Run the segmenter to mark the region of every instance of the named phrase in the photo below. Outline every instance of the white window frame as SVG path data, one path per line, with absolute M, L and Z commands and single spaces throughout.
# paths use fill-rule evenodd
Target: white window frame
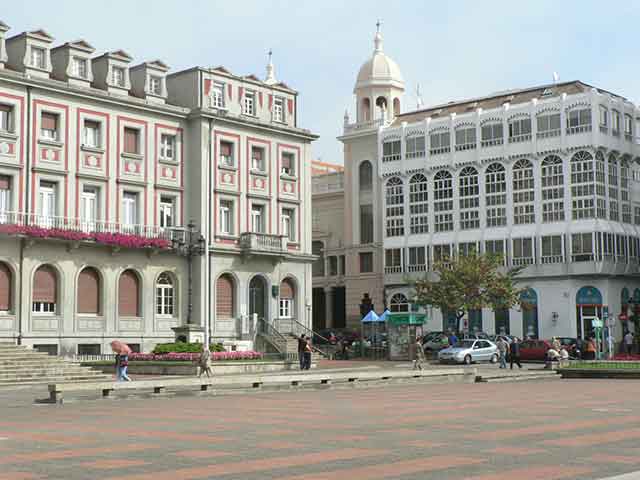
M 386 229 L 386 236 L 391 237 L 404 236 L 404 184 L 401 178 L 397 177 L 391 177 L 386 183 L 385 189 L 386 193 L 385 197 Z
M 521 159 L 516 162 L 512 170 L 513 184 L 513 198 L 514 220 L 514 225 L 531 224 L 535 223 L 535 186 L 533 165 L 528 159 Z
M 477 148 L 477 140 L 476 127 L 473 126 L 466 125 L 455 128 L 455 151 L 461 151 L 468 150 Z
M 265 232 L 265 215 L 266 209 L 264 204 L 251 204 L 251 228 L 253 233 L 264 234 Z
M 410 234 L 417 234 L 428 233 L 429 229 L 429 208 L 428 185 L 428 179 L 423 173 L 417 173 L 410 178 L 409 183 L 409 203 L 410 225 Z
M 460 230 L 476 229 L 480 228 L 479 209 L 480 202 L 479 197 L 479 172 L 473 167 L 466 167 L 460 172 L 458 181 L 459 185 L 459 200 L 460 222 Z
M 454 194 L 453 187 L 453 178 L 450 172 L 442 170 L 437 172 L 434 178 L 434 232 L 443 232 L 454 230 L 453 217 L 453 198 Z
M 449 129 L 444 131 L 435 131 L 430 134 L 430 154 L 433 155 L 441 154 L 450 152 L 451 148 L 451 137 Z
M 96 223 L 99 218 L 99 188 L 92 185 L 83 185 L 81 195 L 81 222 L 82 230 L 86 232 L 95 231 Z
M 126 68 L 121 66 L 115 65 L 111 67 L 111 76 L 112 82 L 116 87 L 126 88 Z
M 42 180 L 39 185 L 38 200 L 39 204 L 38 207 L 39 209 L 40 225 L 46 228 L 51 228 L 54 224 L 57 213 L 57 184 L 53 182 Z
M 160 156 L 162 159 L 174 161 L 176 160 L 176 147 L 177 143 L 176 139 L 176 135 L 167 133 L 162 133 L 160 141 Z
M 56 313 L 57 306 L 56 302 L 32 302 L 32 313 L 42 315 L 55 315 Z
M 148 85 L 149 89 L 149 93 L 158 96 L 162 96 L 162 77 L 155 75 L 149 75 Z
M 542 222 L 545 223 L 564 221 L 565 217 L 564 206 L 564 171 L 563 162 L 561 158 L 555 155 L 549 155 L 542 161 L 541 168 L 541 182 Z
M 266 172 L 266 162 L 265 157 L 266 153 L 266 149 L 261 147 L 251 145 L 251 170 L 262 172 Z M 254 150 L 261 150 L 261 159 L 257 160 L 254 156 Z
M 572 220 L 578 220 L 592 218 L 596 218 L 596 212 L 594 198 L 595 191 L 594 164 L 593 156 L 589 153 L 584 151 L 579 151 L 573 155 L 570 161 L 571 177 L 572 207 Z M 604 177 L 601 182 L 604 184 Z
M 211 108 L 221 109 L 225 109 L 225 94 L 224 96 L 225 88 L 225 84 L 220 82 L 213 82 L 211 89 L 210 98 L 211 104 Z
M 158 278 L 156 285 L 156 314 L 161 317 L 173 317 L 175 314 L 175 288 L 173 279 L 167 274 L 162 273 Z M 163 277 L 168 278 L 168 283 L 162 283 Z
M 285 107 L 284 109 L 285 99 L 282 97 L 277 96 L 274 97 L 273 110 L 273 121 L 280 122 L 285 123 Z
M 139 193 L 132 191 L 124 191 L 122 195 L 122 221 L 121 219 L 122 227 L 126 230 L 133 230 L 137 227 L 138 215 L 138 203 Z
M 537 127 L 537 138 L 548 138 L 562 135 L 561 134 L 561 116 L 559 112 L 553 112 L 549 113 L 545 113 L 541 114 L 536 117 Z
M 242 111 L 243 115 L 256 116 L 256 104 L 255 106 L 256 93 L 253 91 L 245 91 L 244 93 L 242 105 L 243 106 Z
M 485 172 L 485 191 L 486 213 L 486 225 L 488 228 L 495 227 L 506 226 L 507 222 L 506 206 L 507 202 L 507 198 L 506 169 L 501 163 L 492 163 L 487 168 Z
M 228 141 L 221 141 L 219 149 L 219 165 L 230 168 L 235 167 L 235 151 L 236 153 L 235 143 Z M 231 146 L 231 154 L 227 156 L 222 154 L 222 145 L 223 143 L 227 144 Z
M 46 69 L 46 49 L 42 47 L 32 45 L 30 48 L 30 56 L 31 66 L 37 68 L 42 69 Z
M 40 138 L 46 140 L 54 141 L 58 141 L 58 131 L 60 127 L 60 114 L 56 112 L 42 111 L 40 115 L 41 115 L 40 119 L 42 124 L 42 113 L 46 113 L 52 115 L 56 117 L 56 129 L 45 129 L 40 126 Z
M 176 226 L 175 217 L 176 209 L 175 207 L 176 203 L 175 198 L 166 196 L 161 196 L 159 204 L 159 226 L 162 228 L 171 228 Z
M 9 219 L 9 215 L 7 213 L 11 212 L 12 190 L 13 181 L 13 177 L 4 174 L 0 174 L 0 177 L 7 177 L 9 180 L 9 189 L 0 189 L 0 223 L 6 223 Z
M 398 139 L 389 139 L 391 140 L 384 141 L 382 145 L 383 149 L 383 153 L 382 160 L 384 162 L 397 161 L 401 159 L 401 141 Z
M 73 56 L 71 60 L 72 64 L 72 74 L 77 77 L 83 79 L 88 79 L 88 59 L 81 57 L 77 56 Z
M 282 208 L 281 215 L 282 235 L 286 236 L 290 242 L 295 242 L 297 238 L 296 233 L 296 228 L 295 209 L 291 208 Z
M 15 109 L 13 105 L 7 104 L 2 104 L 3 107 L 7 108 L 7 110 L 0 110 L 0 131 L 9 132 L 13 132 L 13 115 Z
M 233 220 L 234 216 L 234 204 L 233 200 L 225 198 L 219 200 L 219 230 L 221 234 L 228 235 L 232 235 L 235 233 Z
M 281 297 L 279 300 L 279 318 L 293 318 L 293 312 L 294 302 L 293 298 Z
M 101 148 L 102 144 L 101 139 L 101 130 L 102 124 L 100 121 L 89 118 L 85 118 L 83 121 L 83 146 L 94 148 Z M 87 125 L 87 121 L 93 123 L 97 126 L 94 128 Z M 91 130 L 94 132 L 90 134 Z

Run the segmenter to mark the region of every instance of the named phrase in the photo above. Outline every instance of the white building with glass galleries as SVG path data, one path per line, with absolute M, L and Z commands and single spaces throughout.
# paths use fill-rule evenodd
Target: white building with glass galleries
M 375 298 L 396 311 L 411 310 L 408 278 L 428 274 L 436 261 L 471 252 L 501 253 L 506 267 L 524 265 L 520 283 L 528 288 L 523 297 L 529 308 L 494 312 L 488 309 L 469 313 L 466 329 L 535 337 L 582 336 L 591 331 L 593 318 L 601 318 L 608 312 L 618 338 L 635 299 L 640 303 L 640 171 L 637 140 L 640 110 L 625 98 L 578 81 L 559 83 L 512 91 L 401 113 L 399 103 L 405 87 L 398 66 L 382 52 L 382 37 L 377 32 L 373 57 L 361 67 L 356 86 L 356 121 L 350 124 L 347 116 L 341 141 L 345 144 L 345 199 L 352 212 L 363 212 L 362 205 L 371 204 L 373 215 L 372 235 L 365 242 L 366 217 L 353 213 L 348 219 L 353 249 L 369 249 L 382 259 L 382 297 Z M 455 315 L 435 309 L 429 312 L 428 330 L 455 329 Z M 370 78 L 362 77 L 374 64 Z M 371 171 L 375 180 L 370 186 Z

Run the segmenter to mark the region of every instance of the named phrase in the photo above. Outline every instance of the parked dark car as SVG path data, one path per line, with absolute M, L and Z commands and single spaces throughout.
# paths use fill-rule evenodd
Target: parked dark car
M 552 347 L 551 340 L 529 339 L 520 342 L 520 358 L 524 361 L 546 361 L 547 351 Z

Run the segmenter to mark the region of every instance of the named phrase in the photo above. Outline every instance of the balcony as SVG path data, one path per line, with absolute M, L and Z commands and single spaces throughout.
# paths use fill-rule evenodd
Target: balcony
M 245 232 L 240 235 L 240 247 L 244 257 L 261 256 L 272 257 L 273 260 L 279 261 L 288 253 L 288 237 L 281 235 L 274 235 L 249 232 Z
M 90 243 L 109 246 L 115 249 L 126 248 L 141 248 L 167 250 L 173 248 L 173 242 L 180 241 L 184 235 L 184 229 L 179 227 L 167 228 L 157 226 L 139 225 L 132 225 L 94 220 L 55 216 L 44 216 L 30 213 L 16 212 L 0 212 L 0 235 L 13 235 L 33 239 L 49 239 L 69 242 L 76 245 L 80 243 Z
M 382 118 L 373 120 L 360 122 L 351 123 L 344 125 L 344 134 L 348 134 L 350 133 L 369 130 L 376 129 L 380 126 L 386 125 L 386 121 Z

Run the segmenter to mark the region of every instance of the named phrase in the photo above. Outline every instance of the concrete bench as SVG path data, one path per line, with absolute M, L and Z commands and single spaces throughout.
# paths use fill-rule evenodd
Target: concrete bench
M 475 381 L 477 370 L 473 368 L 460 368 L 460 369 L 426 370 L 382 370 L 325 372 L 311 372 L 287 374 L 226 376 L 206 378 L 161 378 L 128 382 L 85 382 L 48 384 L 49 402 L 54 403 L 62 403 L 65 393 L 74 392 L 100 392 L 105 399 L 115 392 L 125 392 L 138 393 L 151 391 L 155 394 L 159 394 L 171 389 L 197 389 L 201 391 L 207 391 L 214 388 L 221 389 L 245 388 L 258 390 L 265 386 L 280 386 L 297 387 L 313 385 L 328 386 L 339 383 L 350 384 L 371 381 L 386 381 L 395 380 L 418 379 L 433 377 L 457 377 L 469 382 Z

